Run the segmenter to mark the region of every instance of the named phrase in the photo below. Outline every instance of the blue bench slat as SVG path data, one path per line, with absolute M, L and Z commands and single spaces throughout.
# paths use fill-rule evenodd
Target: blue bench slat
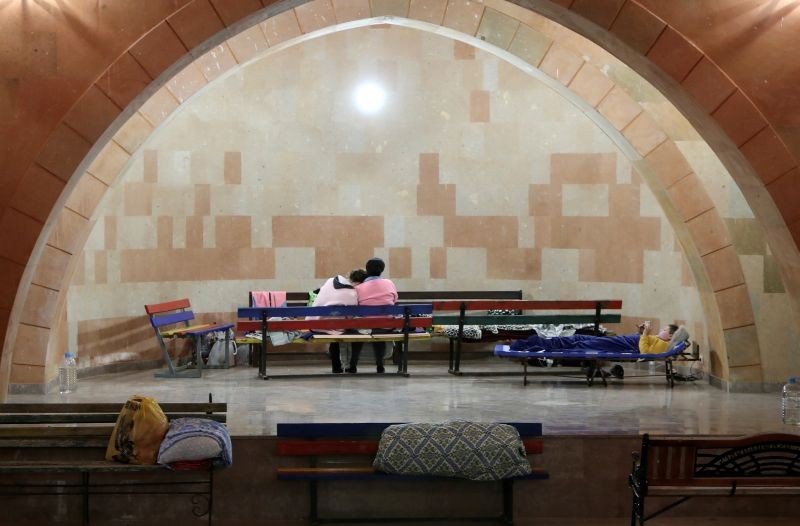
M 661 360 L 678 355 L 684 351 L 689 345 L 688 341 L 677 345 L 672 349 L 664 353 L 652 354 L 642 354 L 635 352 L 626 353 L 618 352 L 607 352 L 592 350 L 548 351 L 511 351 L 508 345 L 495 345 L 494 355 L 499 357 L 516 358 L 545 358 L 568 359 L 610 359 L 620 361 L 646 361 Z
M 151 315 L 151 324 L 156 328 L 192 320 L 195 318 L 194 313 L 190 310 L 160 315 Z
M 315 307 L 282 307 L 278 308 L 256 307 L 243 307 L 238 309 L 238 318 L 260 318 L 265 312 L 267 317 L 290 317 L 288 318 L 311 316 L 397 316 L 404 315 L 407 308 L 411 315 L 432 314 L 432 304 L 408 304 L 406 305 L 364 306 L 337 306 Z
M 468 480 L 455 477 L 443 477 L 416 475 L 406 475 L 390 474 L 379 472 L 365 473 L 284 473 L 279 472 L 277 475 L 277 480 L 289 481 L 293 480 L 298 481 L 323 480 L 377 480 L 420 481 L 439 481 Z M 549 473 L 540 471 L 523 476 L 513 477 L 514 480 L 544 480 L 549 479 Z M 480 481 L 469 481 L 472 482 L 482 482 Z M 498 482 L 496 481 L 485 481 L 488 482 Z
M 399 423 L 277 423 L 277 436 L 281 438 L 313 438 L 366 437 L 379 438 L 385 428 Z M 542 436 L 542 423 L 506 423 L 515 427 L 522 437 Z

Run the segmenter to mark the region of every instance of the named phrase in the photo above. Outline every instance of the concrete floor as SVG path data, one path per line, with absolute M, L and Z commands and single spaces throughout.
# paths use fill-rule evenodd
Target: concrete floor
M 280 378 L 267 381 L 257 378 L 256 369 L 238 367 L 226 370 L 205 370 L 201 379 L 159 379 L 150 371 L 111 374 L 81 379 L 77 391 L 68 395 L 12 395 L 8 402 L 122 402 L 134 394 L 152 396 L 163 402 L 184 402 L 205 401 L 210 391 L 215 401 L 228 402 L 229 426 L 233 435 L 273 435 L 278 422 L 385 422 L 466 420 L 543 422 L 545 435 L 634 435 L 644 432 L 660 434 L 752 434 L 760 432 L 800 433 L 800 427 L 786 426 L 780 422 L 780 393 L 727 393 L 708 384 L 706 380 L 678 383 L 671 390 L 662 376 L 644 376 L 650 372 L 646 364 L 627 364 L 625 380 L 610 379 L 607 388 L 599 384 L 589 388 L 576 369 L 555 368 L 551 371 L 574 372 L 571 377 L 541 376 L 549 370 L 532 368 L 536 375 L 528 386 L 523 386 L 521 376 L 454 376 L 447 374 L 445 363 L 410 363 L 410 378 L 360 374 L 374 370 L 370 357 L 365 355 L 357 375 L 343 375 L 298 379 Z M 493 359 L 466 362 L 461 369 L 467 371 L 520 372 L 521 366 L 510 362 Z M 325 362 L 309 365 L 279 365 L 270 367 L 270 374 L 326 372 Z

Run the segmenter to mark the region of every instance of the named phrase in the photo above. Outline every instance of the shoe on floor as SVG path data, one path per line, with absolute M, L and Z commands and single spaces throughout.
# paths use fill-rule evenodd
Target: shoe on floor
M 613 366 L 610 370 L 611 375 L 618 379 L 624 379 L 624 370 L 622 366 L 618 364 Z
M 386 372 L 384 366 L 377 366 L 377 373 L 381 374 Z
M 337 374 L 343 373 L 344 372 L 342 368 L 340 367 L 333 367 L 332 369 L 332 373 Z
M 347 367 L 345 370 L 346 373 L 350 373 L 353 374 L 357 373 L 357 368 L 355 367 Z

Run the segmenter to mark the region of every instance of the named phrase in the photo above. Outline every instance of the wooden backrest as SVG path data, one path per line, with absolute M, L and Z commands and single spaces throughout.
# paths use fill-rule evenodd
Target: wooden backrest
M 149 317 L 151 325 L 157 330 L 162 327 L 173 325 L 179 323 L 187 323 L 195 318 L 194 313 L 192 312 L 189 300 L 184 298 L 184 299 L 177 300 L 156 304 L 145 305 L 145 310 Z
M 402 304 L 407 303 L 426 303 L 441 300 L 479 300 L 483 299 L 492 300 L 522 300 L 522 290 L 512 290 L 506 291 L 489 290 L 485 291 L 398 291 L 398 303 Z M 304 305 L 308 302 L 309 296 L 308 292 L 287 292 L 286 300 L 289 306 L 295 306 Z M 248 296 L 248 304 L 252 305 L 250 296 Z
M 618 323 L 622 320 L 620 314 L 601 313 L 603 309 L 618 310 L 622 308 L 622 300 L 559 300 L 553 301 L 531 300 L 480 300 L 476 301 L 437 301 L 432 304 L 435 312 L 433 323 L 439 325 L 504 325 L 531 324 L 583 324 Z M 535 314 L 489 315 L 488 310 L 509 310 L 518 312 L 531 311 L 545 312 L 550 311 L 589 311 L 584 313 L 556 314 Z M 450 311 L 458 311 L 459 315 L 451 314 L 441 314 Z M 469 314 L 471 310 L 483 312 Z
M 276 426 L 278 440 L 276 451 L 278 456 L 305 456 L 309 457 L 335 455 L 362 456 L 374 456 L 377 451 L 380 437 L 385 428 L 395 424 L 389 423 L 280 423 Z M 541 454 L 543 450 L 542 436 L 542 425 L 538 423 L 508 423 L 517 429 L 524 443 L 528 455 Z
M 770 486 L 800 486 L 800 435 L 778 434 L 766 434 L 747 437 L 654 437 L 644 436 L 641 457 L 649 486 L 727 486 L 735 482 L 737 486 Z
M 0 447 L 100 447 L 107 443 L 120 411 L 124 405 L 119 403 L 13 403 L 0 405 Z M 197 417 L 211 419 L 222 423 L 226 422 L 227 403 L 163 403 L 159 404 L 169 420 L 185 417 Z
M 265 317 L 268 330 L 350 329 L 367 328 L 404 328 L 408 322 L 408 328 L 423 328 L 431 326 L 431 317 L 414 317 L 407 320 L 395 316 L 418 316 L 432 313 L 432 306 L 428 304 L 409 304 L 405 305 L 363 306 L 290 307 L 275 308 L 257 307 L 238 308 L 236 331 L 248 331 L 261 330 Z M 324 319 L 302 319 L 306 317 L 321 318 Z M 275 320 L 269 320 L 269 318 L 280 318 Z

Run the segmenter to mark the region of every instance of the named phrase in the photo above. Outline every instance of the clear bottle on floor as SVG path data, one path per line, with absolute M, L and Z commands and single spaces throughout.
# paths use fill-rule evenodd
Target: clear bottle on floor
M 784 424 L 793 425 L 800 425 L 800 383 L 796 377 L 791 377 L 783 387 L 782 396 L 782 420 Z
M 59 367 L 59 389 L 61 394 L 71 393 L 77 389 L 77 364 L 74 356 L 70 351 L 64 354 L 64 359 Z

